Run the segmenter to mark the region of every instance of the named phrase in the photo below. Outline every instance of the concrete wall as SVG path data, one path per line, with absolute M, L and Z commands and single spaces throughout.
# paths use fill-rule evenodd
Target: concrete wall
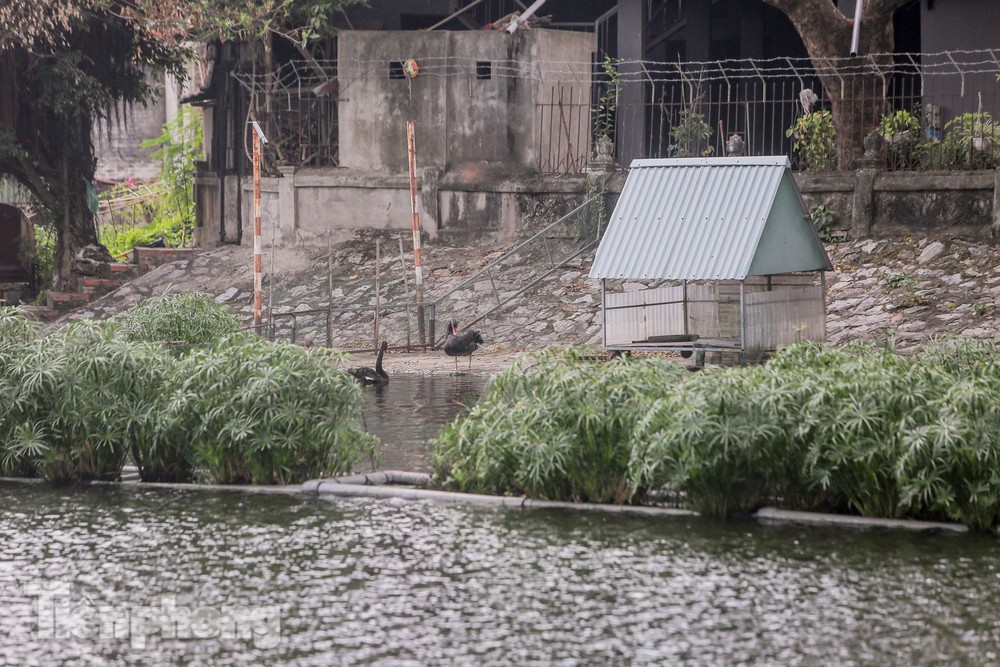
M 808 205 L 823 204 L 834 212 L 834 228 L 844 233 L 859 236 L 891 237 L 925 233 L 954 235 L 990 241 L 997 238 L 1000 231 L 1000 170 L 973 172 L 880 172 L 873 177 L 870 195 L 858 198 L 856 189 L 860 179 L 855 173 L 810 175 L 797 173 L 795 178 Z M 868 202 L 867 211 L 858 209 L 858 201 Z M 869 233 L 859 233 L 860 228 L 867 228 Z
M 794 175 L 807 205 L 822 204 L 834 211 L 833 228 L 848 237 L 896 237 L 914 234 L 947 234 L 990 241 L 1000 238 L 1000 171 L 919 173 L 879 172 L 866 181 L 863 172 Z M 456 176 L 426 169 L 419 178 L 418 212 L 423 235 L 435 243 L 462 245 L 484 245 L 508 241 L 537 224 L 551 222 L 583 201 L 594 178 L 609 193 L 606 208 L 609 216 L 624 183 L 623 173 L 573 177 L 485 178 L 469 183 Z M 352 174 L 337 169 L 283 168 L 283 178 L 262 178 L 262 219 L 264 240 L 270 240 L 272 228 L 277 246 L 344 241 L 359 229 L 397 230 L 405 234 L 412 230 L 408 178 Z M 243 243 L 250 244 L 253 230 L 252 181 L 242 180 Z M 231 176 L 225 182 L 227 209 L 235 209 L 237 179 Z M 228 238 L 235 240 L 237 230 L 227 229 Z M 236 220 L 234 211 L 226 220 Z
M 309 168 L 283 168 L 283 178 L 261 178 L 261 213 L 264 238 L 269 240 L 273 228 L 277 245 L 304 243 L 325 243 L 327 238 L 337 241 L 360 229 L 398 230 L 408 234 L 412 228 L 409 182 L 407 177 L 352 173 L 339 169 Z M 417 209 L 422 232 L 428 238 L 442 243 L 477 244 L 512 238 L 536 220 L 550 221 L 579 204 L 587 194 L 586 177 L 541 177 L 517 179 L 487 178 L 470 183 L 455 175 L 441 176 L 437 170 L 430 168 L 422 171 L 418 183 Z M 244 243 L 250 244 L 253 230 L 252 182 L 248 177 L 242 181 L 242 212 Z M 225 190 L 235 189 L 236 177 L 229 177 Z M 234 193 L 226 201 L 236 202 Z
M 545 30 L 523 30 L 513 35 L 492 31 L 444 32 L 395 32 L 341 31 L 338 49 L 340 88 L 339 118 L 340 164 L 345 168 L 385 174 L 407 173 L 406 120 L 414 121 L 418 167 L 432 166 L 444 171 L 473 162 L 501 167 L 514 174 L 536 169 L 536 146 L 549 143 L 551 129 L 536 123 L 536 105 L 556 82 L 574 90 L 567 95 L 585 98 L 589 93 L 590 77 L 589 64 L 596 42 L 593 34 Z M 415 59 L 421 71 L 414 79 L 390 78 L 390 63 Z M 569 139 L 586 156 L 588 127 L 584 131 L 576 130 Z M 489 79 L 477 72 L 477 63 L 489 63 Z M 581 63 L 574 68 L 563 63 Z
M 107 124 L 99 124 L 94 130 L 95 155 L 97 159 L 95 177 L 100 180 L 117 181 L 129 178 L 150 179 L 159 177 L 161 168 L 159 161 L 152 159 L 151 155 L 156 149 L 143 149 L 139 146 L 143 141 L 158 137 L 169 117 L 165 85 L 161 81 L 157 84 L 160 90 L 148 106 L 136 105 L 130 106 Z

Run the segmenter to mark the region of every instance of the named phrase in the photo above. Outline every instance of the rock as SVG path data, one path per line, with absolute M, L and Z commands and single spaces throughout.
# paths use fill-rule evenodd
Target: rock
M 899 331 L 910 332 L 922 331 L 928 326 L 926 321 L 916 320 L 903 323 L 898 328 Z
M 578 271 L 570 271 L 560 276 L 559 280 L 563 285 L 567 285 L 571 284 L 579 278 L 582 274 Z
M 917 259 L 918 264 L 926 264 L 936 258 L 944 251 L 945 247 L 943 243 L 939 241 L 935 241 L 926 246 Z
M 866 312 L 876 304 L 876 300 L 872 297 L 867 297 L 860 302 L 853 310 L 854 314 L 858 314 Z
M 229 301 L 235 297 L 239 292 L 238 288 L 232 287 L 221 294 L 215 298 L 215 303 L 224 303 Z

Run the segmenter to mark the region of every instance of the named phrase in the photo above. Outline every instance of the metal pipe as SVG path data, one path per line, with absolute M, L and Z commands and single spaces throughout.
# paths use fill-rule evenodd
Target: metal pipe
M 421 346 L 426 346 L 424 319 L 423 300 L 424 293 L 423 284 L 421 238 L 417 198 L 415 152 L 414 121 L 406 121 L 407 137 L 408 159 L 410 186 L 410 197 L 412 221 L 412 232 L 414 252 L 415 294 L 417 304 L 416 310 L 418 325 L 418 335 Z
M 863 0 L 856 0 L 854 20 L 850 53 L 852 57 L 857 56 L 859 52 L 859 48 L 861 21 L 863 10 Z
M 260 210 L 261 189 L 260 178 L 260 140 L 256 131 L 253 136 L 253 207 L 254 211 L 253 244 L 253 323 L 258 332 L 261 324 L 262 296 L 262 279 L 261 219 Z
M 526 9 L 525 9 L 521 15 L 514 18 L 506 29 L 506 30 L 510 35 L 517 31 L 521 24 L 533 15 L 547 0 L 537 0 Z

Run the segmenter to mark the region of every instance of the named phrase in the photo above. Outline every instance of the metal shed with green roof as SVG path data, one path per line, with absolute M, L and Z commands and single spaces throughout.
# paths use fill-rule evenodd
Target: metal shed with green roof
M 598 250 L 589 277 L 601 280 L 605 347 L 614 350 L 676 350 L 686 354 L 704 351 L 735 352 L 741 363 L 794 341 L 826 339 L 824 271 L 833 269 L 792 175 L 787 156 L 634 160 Z

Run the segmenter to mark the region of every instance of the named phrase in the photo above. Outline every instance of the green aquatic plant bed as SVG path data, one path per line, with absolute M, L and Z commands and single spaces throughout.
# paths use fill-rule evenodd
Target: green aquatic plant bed
M 1000 354 L 991 343 L 956 339 L 939 341 L 916 356 L 904 356 L 874 343 L 855 343 L 839 349 L 804 343 L 781 350 L 768 365 L 688 374 L 670 361 L 651 359 L 595 361 L 579 351 L 524 356 L 515 367 L 498 377 L 485 401 L 444 430 L 434 450 L 435 477 L 443 487 L 464 491 L 527 495 L 538 498 L 640 503 L 663 490 L 707 515 L 726 516 L 773 504 L 795 509 L 835 511 L 866 516 L 957 520 L 978 531 L 995 525 L 1000 511 Z
M 378 460 L 381 444 L 360 426 L 361 390 L 349 375 L 337 369 L 341 359 L 336 353 L 265 341 L 238 331 L 238 321 L 204 295 L 173 295 L 152 300 L 112 322 L 75 322 L 59 332 L 46 335 L 17 309 L 0 308 L 0 476 L 38 476 L 59 483 L 118 478 L 129 455 L 139 467 L 143 481 L 191 481 L 201 471 L 215 483 L 294 483 L 321 476 L 349 473 L 361 459 Z M 162 345 L 163 340 L 187 343 L 180 346 Z

